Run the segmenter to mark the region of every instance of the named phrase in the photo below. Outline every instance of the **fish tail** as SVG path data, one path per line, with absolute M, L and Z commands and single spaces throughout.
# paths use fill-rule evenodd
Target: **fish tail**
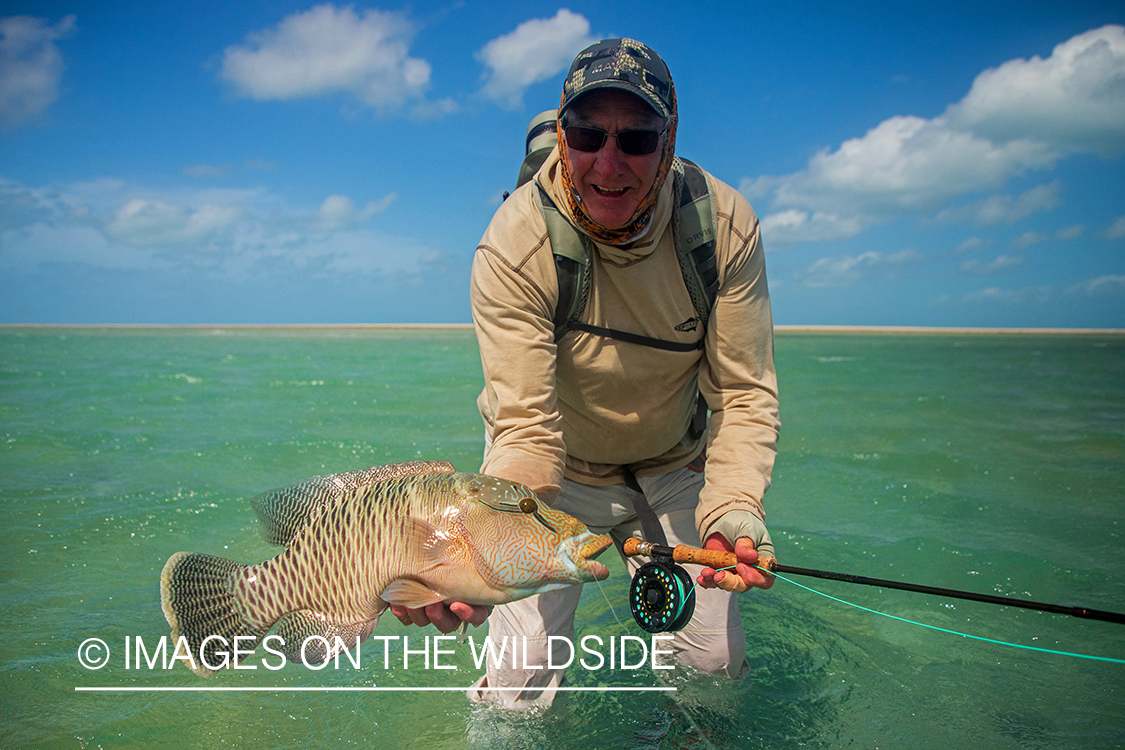
M 210 677 L 219 669 L 230 665 L 236 645 L 241 653 L 254 650 L 268 631 L 253 625 L 243 616 L 234 585 L 240 574 L 250 566 L 235 561 L 200 553 L 179 552 L 170 557 L 163 569 L 160 582 L 162 611 L 172 630 L 172 639 L 178 648 L 182 636 L 190 649 L 190 658 L 182 659 L 200 677 Z

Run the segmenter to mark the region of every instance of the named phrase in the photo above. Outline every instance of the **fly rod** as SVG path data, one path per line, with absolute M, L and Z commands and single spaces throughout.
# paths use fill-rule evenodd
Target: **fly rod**
M 805 576 L 871 586 L 903 590 L 933 595 L 1029 609 L 1082 618 L 1125 624 L 1125 614 L 1074 606 L 1064 606 L 1005 597 L 835 572 L 817 570 L 780 564 L 773 557 L 764 557 L 759 560 L 759 567 L 770 573 L 780 573 Z M 674 548 L 642 542 L 630 537 L 623 545 L 624 553 L 628 556 L 642 555 L 670 559 L 675 562 L 699 564 L 716 569 L 734 567 L 738 562 L 736 555 L 730 552 L 694 548 L 684 545 L 678 545 Z

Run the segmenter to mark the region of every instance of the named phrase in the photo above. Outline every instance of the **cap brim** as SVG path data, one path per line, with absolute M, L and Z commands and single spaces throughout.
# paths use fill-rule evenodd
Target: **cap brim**
M 577 100 L 594 91 L 602 89 L 615 89 L 625 91 L 636 96 L 644 102 L 660 116 L 667 118 L 670 114 L 662 101 L 652 96 L 648 92 L 634 84 L 627 81 L 608 79 L 606 80 L 593 82 L 587 85 L 581 90 L 562 103 L 559 112 L 560 116 L 566 112 Z

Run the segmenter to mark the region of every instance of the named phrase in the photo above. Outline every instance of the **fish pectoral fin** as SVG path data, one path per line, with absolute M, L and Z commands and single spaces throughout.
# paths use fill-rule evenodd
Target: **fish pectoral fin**
M 421 577 L 427 576 L 437 569 L 455 563 L 462 554 L 463 544 L 458 540 L 438 531 L 432 523 L 420 518 L 409 518 L 404 525 L 404 546 L 413 552 L 414 564 L 410 569 L 412 574 Z M 378 597 L 388 603 L 416 609 L 447 599 L 415 578 L 398 578 L 385 587 Z
M 315 667 L 322 665 L 340 653 L 356 647 L 370 636 L 378 622 L 378 614 L 371 620 L 352 623 L 335 621 L 326 615 L 309 610 L 298 610 L 287 614 L 279 619 L 273 634 L 283 639 L 283 644 L 273 643 L 267 635 L 267 648 L 285 654 L 287 659 Z
M 440 530 L 427 520 L 414 517 L 405 520 L 403 527 L 404 545 L 413 552 L 414 563 L 409 570 L 412 575 L 419 577 L 427 577 L 439 568 L 470 563 L 471 558 L 465 540 L 458 535 L 449 533 L 448 529 Z
M 414 609 L 422 608 L 433 603 L 443 601 L 445 597 L 419 582 L 411 579 L 398 579 L 389 584 L 379 596 L 386 602 Z

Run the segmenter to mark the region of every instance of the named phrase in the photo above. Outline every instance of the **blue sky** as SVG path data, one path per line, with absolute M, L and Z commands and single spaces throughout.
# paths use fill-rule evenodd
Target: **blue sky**
M 474 2 L 333 5 L 283 0 L 106 3 L 7 0 L 0 23 L 0 323 L 469 323 L 468 274 L 475 245 L 518 169 L 526 124 L 533 115 L 556 105 L 565 71 L 577 50 L 600 38 L 630 35 L 664 55 L 676 82 L 680 105 L 677 151 L 745 193 L 761 218 L 777 324 L 1125 327 L 1125 10 L 1119 2 L 788 3 L 723 0 L 696 3 Z

